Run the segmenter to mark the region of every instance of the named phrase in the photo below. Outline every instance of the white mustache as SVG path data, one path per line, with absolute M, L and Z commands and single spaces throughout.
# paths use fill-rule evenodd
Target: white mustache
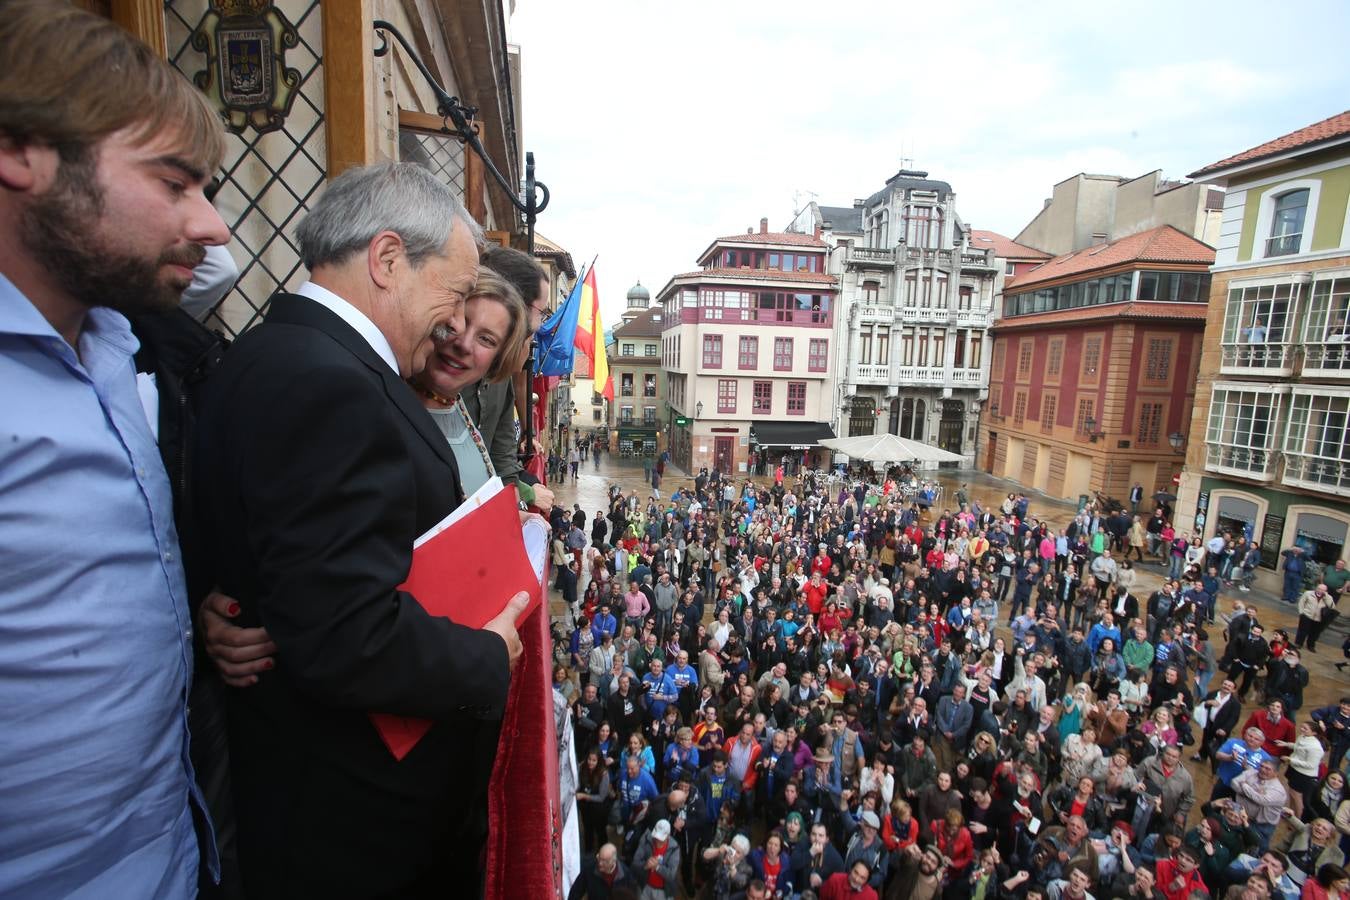
M 447 325 L 442 323 L 434 326 L 430 334 L 431 339 L 436 343 L 443 343 L 447 342 L 454 336 L 455 332 Z

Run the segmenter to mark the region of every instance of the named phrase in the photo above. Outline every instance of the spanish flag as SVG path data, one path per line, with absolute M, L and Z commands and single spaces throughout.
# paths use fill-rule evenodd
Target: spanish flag
M 576 348 L 586 355 L 591 361 L 590 377 L 594 380 L 596 392 L 612 401 L 614 397 L 614 387 L 609 371 L 594 266 L 585 275 L 582 287 L 581 300 L 574 340 Z

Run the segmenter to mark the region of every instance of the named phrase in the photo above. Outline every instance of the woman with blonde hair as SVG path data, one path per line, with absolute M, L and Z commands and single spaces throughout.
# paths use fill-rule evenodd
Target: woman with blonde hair
M 464 330 L 456 332 L 442 326 L 433 331 L 434 349 L 425 366 L 410 382 L 448 443 L 454 455 L 465 494 L 472 494 L 496 473 L 485 441 L 478 431 L 460 397 L 462 391 L 485 379 L 490 383 L 503 381 L 521 369 L 528 354 L 529 313 L 517 289 L 488 269 L 481 269 L 476 284 L 464 301 Z

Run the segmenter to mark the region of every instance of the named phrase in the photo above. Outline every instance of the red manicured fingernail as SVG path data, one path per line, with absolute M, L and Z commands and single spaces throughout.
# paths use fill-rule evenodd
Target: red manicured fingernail
M 268 659 L 264 661 L 264 669 L 270 670 L 274 668 L 274 663 L 272 659 Z
M 227 615 L 234 616 L 238 614 L 240 610 L 240 605 L 236 602 L 231 602 L 227 608 Z

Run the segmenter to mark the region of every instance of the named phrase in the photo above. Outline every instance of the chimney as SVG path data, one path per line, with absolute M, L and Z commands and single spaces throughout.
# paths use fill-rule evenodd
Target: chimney
M 762 217 L 760 221 L 760 234 L 768 234 L 768 221 L 766 217 Z
M 753 229 L 749 227 L 747 227 L 746 232 L 748 234 L 753 234 Z
M 822 233 L 822 224 L 816 224 L 814 228 L 814 236 L 818 241 L 821 237 Z

